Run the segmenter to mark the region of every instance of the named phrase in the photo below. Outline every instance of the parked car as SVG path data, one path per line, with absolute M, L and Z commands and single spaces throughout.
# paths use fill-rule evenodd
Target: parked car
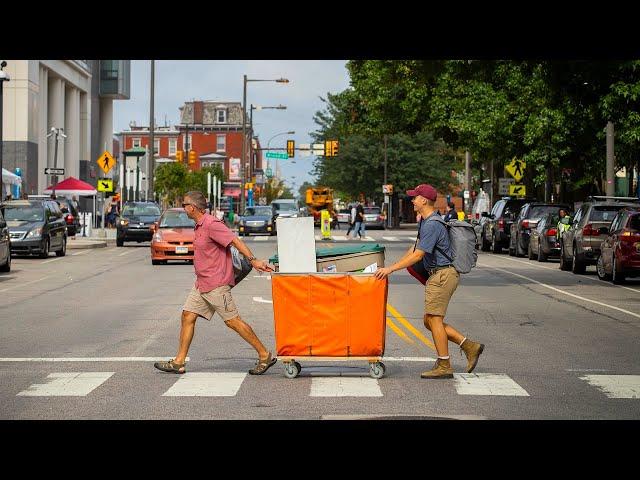
M 501 253 L 503 248 L 508 248 L 510 239 L 510 228 L 519 210 L 528 201 L 524 199 L 505 197 L 495 203 L 490 213 L 482 212 L 481 217 L 486 219 L 482 225 L 481 236 L 480 240 L 482 250 L 486 251 L 490 250 L 494 253 Z
M 2 211 L 2 207 L 0 204 L 0 272 L 9 272 L 11 269 L 11 253 L 10 242 L 9 229 L 3 215 Z
M 385 229 L 385 218 L 381 211 L 381 207 L 364 207 L 365 227 L 370 228 L 374 227 L 377 228 Z
M 537 227 L 531 230 L 528 252 L 528 258 L 531 260 L 536 259 L 540 262 L 545 262 L 550 257 L 559 257 L 560 251 L 560 246 L 557 236 L 557 225 L 559 221 L 559 215 L 554 212 L 549 212 L 546 216 L 542 217 L 538 223 Z
M 56 199 L 63 214 L 64 219 L 67 225 L 67 236 L 74 236 L 81 231 L 80 216 L 77 203 L 70 198 L 58 196 Z
M 12 254 L 37 254 L 42 258 L 48 258 L 50 251 L 55 251 L 57 256 L 66 256 L 67 226 L 57 202 L 53 200 L 11 200 L 4 203 L 4 218 L 9 229 Z
M 271 202 L 271 207 L 275 216 L 274 219 L 281 215 L 283 218 L 294 217 L 298 217 L 299 211 L 295 200 L 291 199 L 276 199 Z
M 117 223 L 116 244 L 118 247 L 122 247 L 125 241 L 135 241 L 139 243 L 143 241 L 151 241 L 153 234 L 150 227 L 159 220 L 161 213 L 159 206 L 154 202 L 132 202 L 124 203 L 120 218 Z
M 240 217 L 238 227 L 240 236 L 247 235 L 254 233 L 260 233 L 274 235 L 275 233 L 275 219 L 276 217 L 273 208 L 268 206 L 254 206 L 252 207 L 246 207 L 244 214 Z
M 341 223 L 349 223 L 351 214 L 350 213 L 350 209 L 341 209 L 337 212 L 338 222 Z
M 569 212 L 570 208 L 567 204 L 557 204 L 537 202 L 530 202 L 523 205 L 520 210 L 516 219 L 511 225 L 509 249 L 509 255 L 522 257 L 528 252 L 531 230 L 536 228 L 540 219 L 550 213 L 558 214 L 561 208 Z
M 635 277 L 640 276 L 640 206 L 626 207 L 619 210 L 610 227 L 600 227 L 599 231 L 606 236 L 601 245 L 601 251 L 596 264 L 596 270 L 599 278 L 603 280 L 612 280 L 617 284 L 624 283 L 626 277 Z
M 592 196 L 587 199 L 576 213 L 572 221 L 571 227 L 563 233 L 561 240 L 560 269 L 565 270 L 570 270 L 577 274 L 584 273 L 587 265 L 595 265 L 600 254 L 600 247 L 606 235 L 600 232 L 600 228 L 605 227 L 609 228 L 614 218 L 621 209 L 627 206 L 638 206 L 638 199 L 630 197 L 616 197 Z
M 150 230 L 154 233 L 150 245 L 152 265 L 166 264 L 170 260 L 182 260 L 193 261 L 194 257 L 194 251 L 195 221 L 189 218 L 186 212 L 183 208 L 171 208 L 164 211 L 158 222 L 151 225 Z

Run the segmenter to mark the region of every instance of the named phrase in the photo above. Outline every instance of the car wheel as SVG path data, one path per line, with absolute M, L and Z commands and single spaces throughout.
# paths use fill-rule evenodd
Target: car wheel
M 561 243 L 560 260 L 560 269 L 564 271 L 568 271 L 571 267 L 570 263 L 566 260 L 565 255 L 564 243 Z
M 491 249 L 494 254 L 498 254 L 502 253 L 502 247 L 496 240 L 495 234 L 492 235 Z
M 531 243 L 530 241 L 528 248 L 528 255 L 527 255 L 529 260 L 533 260 L 536 259 L 536 254 L 535 256 L 532 250 Z
M 117 236 L 116 241 L 117 248 L 118 247 L 123 247 L 124 243 L 124 239 L 122 238 L 118 238 Z
M 167 261 L 165 260 L 156 260 L 152 259 L 152 265 L 163 265 L 167 264 Z
M 50 249 L 49 238 L 45 239 L 42 250 L 39 256 L 41 257 L 39 258 L 48 258 L 49 254 L 49 247 Z
M 525 256 L 525 252 L 524 251 L 521 247 L 521 242 L 519 238 L 516 238 L 516 243 L 515 241 L 516 249 L 516 256 L 519 257 L 523 257 Z
M 56 251 L 56 256 L 60 257 L 64 257 L 66 254 L 67 239 L 65 236 L 63 239 L 63 243 L 61 249 L 58 251 Z
M 621 284 L 625 283 L 625 276 L 618 272 L 617 267 L 618 269 L 617 261 L 614 253 L 614 256 L 612 266 L 612 280 L 614 284 Z
M 545 254 L 542 250 L 541 244 L 539 241 L 538 245 L 538 249 L 537 258 L 539 262 L 546 262 L 548 258 L 547 254 Z
M 574 274 L 581 274 L 585 273 L 586 267 L 586 265 L 579 258 L 576 247 L 574 244 L 574 254 L 572 260 L 572 267 L 571 269 Z
M 481 250 L 487 252 L 485 251 L 489 251 L 491 247 L 491 243 L 486 240 L 486 235 L 484 230 L 482 231 L 481 240 Z
M 11 268 L 11 252 L 9 251 L 7 255 L 7 259 L 6 263 L 2 266 L 0 267 L 0 271 L 3 272 L 10 272 Z
M 604 262 L 602 254 L 601 254 L 598 259 L 596 264 L 596 268 L 597 274 L 599 279 L 605 281 L 611 280 L 612 276 L 612 275 L 606 273 L 606 271 L 604 267 Z

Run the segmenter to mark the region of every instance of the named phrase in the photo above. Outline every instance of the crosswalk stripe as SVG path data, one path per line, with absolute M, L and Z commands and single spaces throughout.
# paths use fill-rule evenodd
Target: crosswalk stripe
M 349 239 L 345 236 L 334 236 L 332 237 L 334 241 L 346 241 Z
M 376 240 L 372 237 L 368 236 L 364 236 L 362 240 L 365 241 L 374 241 Z
M 458 394 L 463 395 L 481 395 L 504 396 L 530 396 L 526 391 L 506 374 L 479 374 L 468 373 L 464 374 L 454 374 L 455 382 L 455 386 Z
M 377 380 L 372 378 L 358 378 L 342 377 L 330 378 L 312 378 L 310 397 L 379 397 L 383 396 Z
M 384 236 L 382 237 L 384 240 L 391 241 L 398 241 L 398 237 L 391 236 L 391 237 Z
M 219 372 L 215 373 L 195 372 L 183 374 L 173 386 L 162 395 L 165 396 L 181 397 L 186 396 L 202 396 L 207 397 L 230 396 L 235 396 L 240 388 L 247 374 L 240 372 Z
M 609 398 L 619 398 L 640 399 L 640 375 L 584 375 L 579 378 L 586 381 L 590 384 L 598 388 Z
M 26 390 L 20 392 L 16 396 L 85 396 L 110 378 L 116 372 L 65 372 L 61 373 L 52 373 L 47 376 L 48 382 L 44 384 L 33 384 Z
M 254 241 L 266 241 L 271 237 L 267 236 L 256 236 L 255 238 L 254 236 Z

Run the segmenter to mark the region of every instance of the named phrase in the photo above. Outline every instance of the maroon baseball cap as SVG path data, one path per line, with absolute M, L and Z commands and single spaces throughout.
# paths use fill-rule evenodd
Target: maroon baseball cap
M 437 192 L 435 188 L 430 185 L 426 184 L 421 184 L 414 188 L 416 189 L 405 191 L 408 196 L 414 197 L 419 195 L 427 199 L 432 201 L 436 201 L 437 196 Z

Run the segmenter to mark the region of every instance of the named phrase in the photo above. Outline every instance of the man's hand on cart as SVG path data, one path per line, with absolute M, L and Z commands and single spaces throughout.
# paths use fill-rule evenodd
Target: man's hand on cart
M 252 266 L 257 270 L 261 272 L 272 272 L 275 270 L 274 269 L 270 267 L 267 261 L 263 260 L 253 259 L 251 262 Z
M 374 276 L 378 279 L 383 279 L 390 275 L 393 271 L 391 268 L 378 268 L 374 274 Z

